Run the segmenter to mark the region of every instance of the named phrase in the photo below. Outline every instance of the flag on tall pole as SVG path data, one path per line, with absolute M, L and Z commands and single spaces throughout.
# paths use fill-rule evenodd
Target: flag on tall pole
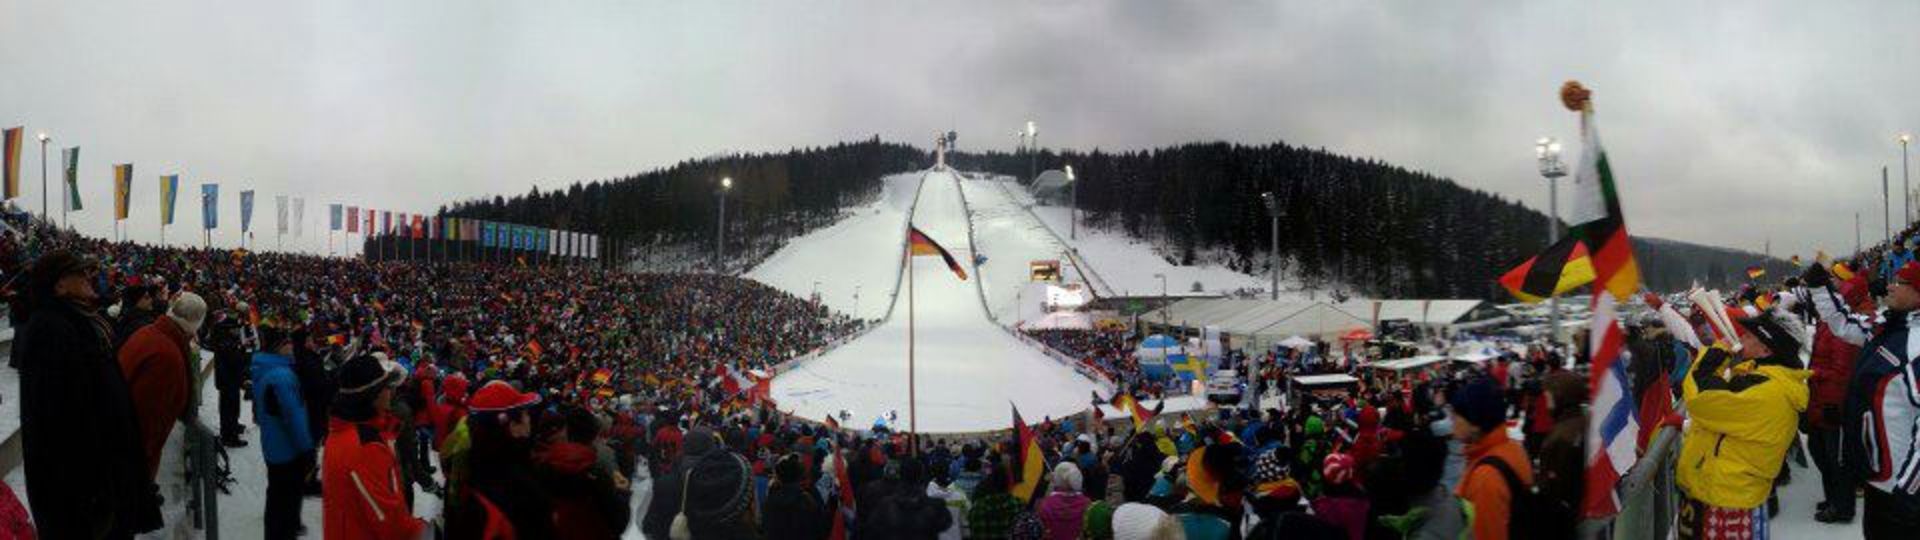
M 289 210 L 288 204 L 289 200 L 287 196 L 283 195 L 275 196 L 276 210 L 276 234 L 283 235 L 288 232 L 289 228 L 288 214 Z
M 1578 238 L 1570 235 L 1539 254 L 1524 261 L 1502 276 L 1497 280 L 1514 296 L 1526 303 L 1537 303 L 1549 297 L 1563 293 L 1592 282 L 1595 276 L 1591 259 L 1585 243 Z
M 64 179 L 66 187 L 67 211 L 79 211 L 83 209 L 77 182 L 80 147 L 76 146 L 63 149 L 64 173 Z
M 244 190 L 239 193 L 241 216 L 241 232 L 244 234 L 250 231 L 250 223 L 254 201 L 254 190 Z
M 1586 485 L 1581 514 L 1588 519 L 1618 514 L 1620 504 L 1617 489 L 1621 476 L 1637 461 L 1636 444 L 1642 428 L 1637 421 L 1628 368 L 1631 358 L 1623 354 L 1624 334 L 1616 314 L 1617 304 L 1626 301 L 1641 288 L 1639 273 L 1621 208 L 1612 165 L 1602 145 L 1595 124 L 1591 93 L 1575 81 L 1570 81 L 1561 88 L 1562 103 L 1580 115 L 1583 144 L 1581 163 L 1574 179 L 1569 234 L 1585 243 L 1591 256 L 1595 276 L 1588 347 L 1591 360 L 1590 391 L 1593 398 L 1586 440 Z
M 20 154 L 23 146 L 23 127 L 12 127 L 0 132 L 0 140 L 4 140 L 0 155 L 0 181 L 4 186 L 4 199 L 11 200 L 20 196 L 19 181 L 19 171 L 21 160 Z
M 297 238 L 303 236 L 304 224 L 304 198 L 296 197 L 292 199 L 292 211 L 293 233 Z
M 164 175 L 159 177 L 160 205 L 160 220 L 163 227 L 173 224 L 175 220 L 175 210 L 177 199 L 179 183 L 178 175 Z
M 359 232 L 360 214 L 360 209 L 355 206 L 348 206 L 346 209 L 346 226 L 345 230 L 347 234 L 355 234 Z
M 115 164 L 114 171 L 115 220 L 126 220 L 129 216 L 131 188 L 132 190 L 133 164 Z
M 967 279 L 966 271 L 948 251 L 916 227 L 910 226 L 909 235 L 909 251 L 912 256 L 932 256 L 936 255 L 942 258 L 950 270 L 963 281 Z
M 218 228 L 218 201 L 219 185 L 215 183 L 202 183 L 203 229 L 209 231 Z
M 343 227 L 343 206 L 340 204 L 328 204 L 329 214 L 329 231 L 334 232 L 341 231 Z

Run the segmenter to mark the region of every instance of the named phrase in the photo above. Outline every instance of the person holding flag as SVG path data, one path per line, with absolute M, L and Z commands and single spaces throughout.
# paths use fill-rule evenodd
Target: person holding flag
M 1913 340 L 1910 329 L 1920 317 L 1920 262 L 1909 261 L 1895 271 L 1885 290 L 1883 320 L 1875 326 L 1868 317 L 1852 316 L 1843 297 L 1833 289 L 1831 275 L 1815 264 L 1802 278 L 1812 295 L 1810 299 L 1822 322 L 1837 339 L 1861 346 L 1840 412 L 1843 419 L 1839 461 L 1852 481 L 1866 483 L 1861 526 L 1866 539 L 1909 538 L 1920 524 L 1920 438 L 1914 435 L 1920 432 L 1920 364 L 1912 356 Z
M 1738 346 L 1711 346 L 1702 352 L 1683 381 L 1682 400 L 1690 415 L 1679 456 L 1676 482 L 1685 496 L 1678 514 L 1678 538 L 1763 538 L 1769 528 L 1766 504 L 1789 447 L 1797 437 L 1798 421 L 1808 402 L 1807 373 L 1797 355 L 1807 340 L 1801 320 L 1781 309 L 1734 320 Z

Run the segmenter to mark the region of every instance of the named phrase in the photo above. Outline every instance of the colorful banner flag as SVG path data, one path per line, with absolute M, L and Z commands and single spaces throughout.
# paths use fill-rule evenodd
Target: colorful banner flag
M 0 152 L 0 175 L 0 183 L 4 183 L 4 199 L 10 200 L 20 197 L 19 181 L 20 155 L 23 144 L 23 127 L 12 127 L 0 132 L 0 137 L 4 142 L 0 144 L 3 148 Z
M 215 183 L 202 183 L 203 230 L 212 230 L 218 228 L 218 203 L 219 185 Z
M 362 229 L 366 235 L 372 235 L 374 231 L 375 219 L 374 212 L 370 209 L 365 209 L 364 214 L 365 221 Z
M 360 214 L 360 209 L 355 206 L 348 206 L 346 209 L 346 232 L 349 234 L 355 234 L 359 232 Z
M 115 220 L 124 220 L 129 217 L 130 199 L 133 177 L 133 164 L 115 164 L 114 172 Z
M 179 183 L 178 175 L 164 175 L 159 177 L 160 203 L 160 211 L 161 225 L 166 226 L 174 223 L 175 212 Z
M 425 236 L 425 222 L 422 216 L 416 214 L 411 216 L 410 236 L 414 239 L 423 239 Z
M 381 234 L 391 234 L 393 231 L 393 219 L 390 211 L 381 211 L 381 225 L 379 230 Z
M 343 227 L 343 205 L 339 204 L 329 204 L 329 231 L 334 232 L 341 231 Z
M 1636 406 L 1629 384 L 1628 360 L 1622 358 L 1624 332 L 1616 316 L 1616 303 L 1628 300 L 1642 285 L 1626 226 L 1611 165 L 1598 134 L 1589 91 L 1571 80 L 1561 90 L 1562 103 L 1580 114 L 1583 144 L 1582 160 L 1574 182 L 1570 235 L 1583 241 L 1589 249 L 1595 273 L 1589 337 L 1591 407 L 1586 442 L 1586 484 L 1581 513 L 1584 518 L 1599 518 L 1619 513 L 1618 485 L 1621 477 L 1637 460 L 1636 446 L 1643 428 L 1636 418 Z
M 276 210 L 276 233 L 282 235 L 286 234 L 289 229 L 289 214 L 288 197 L 284 195 L 275 196 Z
M 1586 247 L 1580 240 L 1569 236 L 1537 255 L 1524 261 L 1497 280 L 1513 295 L 1525 303 L 1536 303 L 1554 295 L 1561 294 L 1592 282 L 1594 278 L 1594 269 Z
M 250 232 L 250 224 L 254 201 L 254 190 L 243 190 L 239 194 L 241 209 L 241 232 L 244 234 Z
M 304 198 L 296 197 L 292 199 L 293 206 L 292 209 L 292 218 L 293 232 L 296 237 L 302 237 L 304 228 Z
M 479 240 L 482 247 L 489 248 L 493 247 L 494 241 L 494 224 L 490 222 L 482 222 L 477 223 L 480 229 Z
M 1766 275 L 1766 271 L 1763 267 L 1756 265 L 1751 265 L 1746 270 L 1747 277 L 1751 280 L 1757 280 Z
M 83 208 L 77 183 L 80 148 L 75 146 L 63 150 L 65 191 L 66 209 L 70 211 L 79 211 Z
M 940 256 L 952 272 L 963 281 L 967 279 L 967 273 L 957 261 L 945 248 L 941 246 L 916 227 L 910 225 L 909 238 L 909 251 L 911 256 Z

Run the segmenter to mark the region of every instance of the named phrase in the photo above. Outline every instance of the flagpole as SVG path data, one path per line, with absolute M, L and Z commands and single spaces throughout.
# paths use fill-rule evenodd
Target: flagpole
M 910 249 L 906 261 L 907 280 L 909 296 L 909 324 L 908 328 L 909 358 L 908 372 L 909 378 L 909 430 L 912 435 L 909 441 L 911 455 L 918 456 L 917 405 L 915 374 L 915 337 L 914 272 L 913 262 Z

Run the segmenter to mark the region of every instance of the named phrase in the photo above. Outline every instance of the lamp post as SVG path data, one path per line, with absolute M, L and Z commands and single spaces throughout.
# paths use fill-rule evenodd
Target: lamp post
M 1272 191 L 1261 193 L 1261 198 L 1271 222 L 1269 261 L 1271 277 L 1270 294 L 1270 300 L 1276 301 L 1279 287 L 1279 261 L 1277 245 L 1279 220 L 1282 210 L 1279 206 L 1276 196 Z
M 1535 149 L 1540 173 L 1546 180 L 1549 187 L 1549 206 L 1550 210 L 1549 235 L 1550 244 L 1559 242 L 1559 224 L 1560 220 L 1557 209 L 1557 179 L 1566 175 L 1565 166 L 1560 158 L 1561 146 L 1556 140 L 1550 137 L 1545 137 L 1536 141 Z M 1557 294 L 1551 294 L 1549 298 L 1549 309 L 1552 339 L 1557 346 L 1564 342 L 1560 314 L 1558 307 Z
M 1039 149 L 1037 142 L 1037 131 L 1035 122 L 1031 120 L 1027 121 L 1024 133 L 1028 142 L 1028 151 L 1030 159 L 1030 168 L 1029 181 L 1037 180 L 1037 156 Z
M 725 234 L 726 196 L 732 185 L 731 177 L 723 177 L 720 183 L 720 189 L 717 193 L 718 197 L 718 218 L 716 246 L 716 271 L 721 274 L 725 274 Z
M 1154 277 L 1159 278 L 1162 285 L 1162 293 L 1161 297 L 1162 305 L 1160 309 L 1163 315 L 1163 331 L 1170 331 L 1170 315 L 1168 309 L 1168 303 L 1167 276 L 1163 273 L 1155 273 Z
M 1908 148 L 1913 136 L 1909 133 L 1903 133 L 1896 137 L 1901 146 L 1902 154 L 1903 188 L 1905 190 L 1906 200 L 1907 223 L 1910 227 L 1914 219 L 1912 212 L 1912 206 L 1914 195 L 1909 182 L 1908 153 Z
M 1073 169 L 1070 164 L 1064 167 L 1065 176 L 1070 184 L 1070 240 L 1077 240 L 1077 230 L 1078 214 L 1077 199 L 1078 183 Z
M 48 211 L 47 184 L 47 148 L 51 138 L 47 133 L 41 132 L 36 135 L 37 139 L 41 144 L 42 180 L 42 211 L 41 218 L 49 221 L 50 215 Z

